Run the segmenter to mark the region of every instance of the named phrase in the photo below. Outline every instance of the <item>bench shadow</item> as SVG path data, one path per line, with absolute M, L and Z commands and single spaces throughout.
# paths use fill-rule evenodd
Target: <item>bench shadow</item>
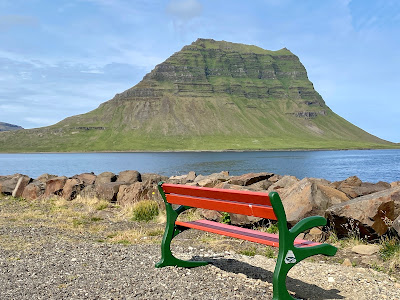
M 219 258 L 214 258 L 194 256 L 191 260 L 200 260 L 209 262 L 218 268 L 227 272 L 236 273 L 236 274 L 240 273 L 244 274 L 248 277 L 256 280 L 259 279 L 262 281 L 272 283 L 273 276 L 273 272 L 267 270 L 250 264 L 233 259 Z M 344 297 L 338 294 L 341 291 L 334 289 L 326 290 L 316 285 L 307 283 L 297 279 L 292 278 L 288 276 L 286 281 L 288 290 L 295 292 L 294 297 L 304 299 L 344 299 Z

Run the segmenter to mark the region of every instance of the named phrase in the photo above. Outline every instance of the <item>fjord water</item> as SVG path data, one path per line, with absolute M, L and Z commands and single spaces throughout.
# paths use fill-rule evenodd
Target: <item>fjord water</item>
M 137 170 L 142 173 L 156 173 L 169 176 L 184 174 L 194 170 L 197 174 L 207 175 L 216 172 L 229 171 L 231 175 L 238 175 L 251 172 L 270 172 L 282 175 L 293 175 L 301 179 L 305 177 L 323 178 L 332 181 L 342 180 L 350 176 L 356 175 L 363 181 L 373 182 L 382 181 L 391 182 L 400 180 L 400 149 L 393 150 L 363 150 L 329 151 L 274 151 L 252 152 L 191 152 L 131 153 L 40 153 L 18 154 L 0 154 L 0 175 L 8 175 L 19 173 L 35 178 L 44 173 L 69 176 L 86 172 L 93 172 L 97 174 L 106 171 L 117 173 L 124 170 Z

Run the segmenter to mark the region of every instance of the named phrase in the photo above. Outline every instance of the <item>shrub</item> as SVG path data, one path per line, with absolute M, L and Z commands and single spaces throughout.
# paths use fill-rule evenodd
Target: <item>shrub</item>
M 226 212 L 222 212 L 221 215 L 222 213 L 222 223 L 226 224 L 230 224 L 231 222 L 230 214 Z
M 143 221 L 147 222 L 151 220 L 159 214 L 159 210 L 157 202 L 152 200 L 144 200 L 135 204 L 133 208 L 133 215 L 132 219 L 136 221 Z
M 386 261 L 390 259 L 395 257 L 395 256 L 400 254 L 400 241 L 398 238 L 394 237 L 391 238 L 387 237 L 381 240 L 381 244 L 380 255 L 383 260 Z

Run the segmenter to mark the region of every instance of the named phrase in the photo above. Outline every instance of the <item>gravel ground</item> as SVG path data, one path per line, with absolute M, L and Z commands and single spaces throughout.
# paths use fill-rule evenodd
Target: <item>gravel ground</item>
M 0 299 L 162 299 L 272 299 L 272 274 L 276 261 L 259 255 L 252 257 L 227 252 L 215 253 L 201 248 L 184 245 L 176 245 L 174 251 L 180 258 L 204 259 L 213 263 L 207 266 L 190 269 L 170 267 L 156 269 L 154 265 L 160 257 L 159 244 L 140 244 L 126 245 L 98 242 L 94 237 L 42 226 L 35 227 L 19 226 L 4 225 L 0 229 L 0 295 Z M 388 275 L 370 269 L 356 268 L 324 263 L 306 262 L 299 264 L 290 271 L 287 284 L 290 291 L 298 298 L 309 299 L 400 299 L 400 284 Z

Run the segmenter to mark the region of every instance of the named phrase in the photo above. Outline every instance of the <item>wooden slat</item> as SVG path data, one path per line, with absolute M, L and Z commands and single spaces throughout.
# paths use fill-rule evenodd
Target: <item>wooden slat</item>
M 267 193 L 247 191 L 243 191 L 222 189 L 189 186 L 183 185 L 171 184 L 167 184 L 165 183 L 161 186 L 166 194 L 170 193 L 198 197 L 224 200 L 242 202 L 258 204 L 267 205 L 271 206 L 271 203 Z
M 166 197 L 168 203 L 172 204 L 176 204 L 199 208 L 214 210 L 233 213 L 269 219 L 273 220 L 277 220 L 274 212 L 272 207 L 267 205 L 253 204 L 246 203 L 233 201 L 213 199 L 202 198 L 189 196 L 178 195 L 174 194 L 167 194 Z
M 279 247 L 279 237 L 277 234 L 273 234 L 239 227 L 206 220 L 197 220 L 199 221 L 184 222 L 176 221 L 176 225 L 188 228 L 191 228 L 209 232 L 218 234 L 249 241 L 267 245 L 275 247 Z M 295 247 L 306 247 L 318 245 L 321 243 L 308 241 L 300 239 L 296 239 L 294 243 Z

